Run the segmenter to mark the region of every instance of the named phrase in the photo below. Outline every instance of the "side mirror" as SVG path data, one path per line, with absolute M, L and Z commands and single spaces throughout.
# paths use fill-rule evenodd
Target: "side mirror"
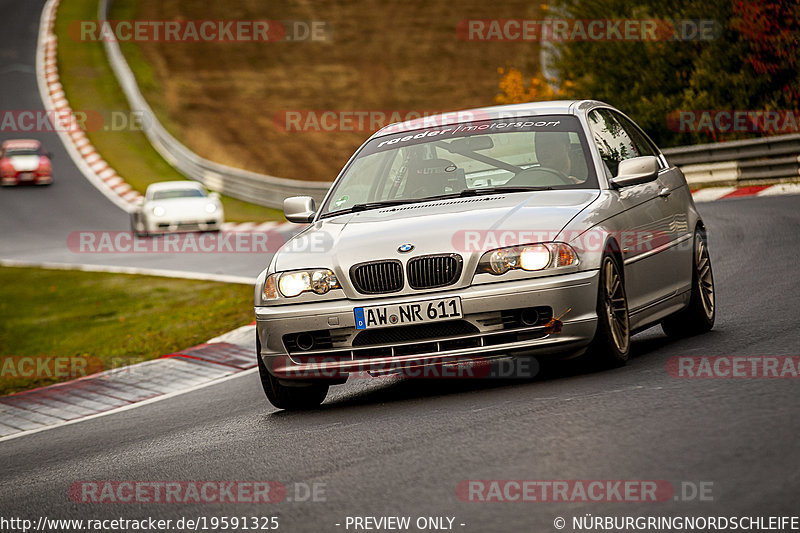
M 209 198 L 217 200 L 221 199 L 220 198 L 220 194 L 217 192 L 210 192 L 209 194 Z
M 314 199 L 309 196 L 296 196 L 284 199 L 283 209 L 285 217 L 291 222 L 298 223 L 307 223 L 312 221 L 316 213 L 316 207 Z
M 648 182 L 653 180 L 657 177 L 658 171 L 658 159 L 654 156 L 642 156 L 624 160 L 619 163 L 617 176 L 610 180 L 612 185 L 616 188 L 621 188 Z

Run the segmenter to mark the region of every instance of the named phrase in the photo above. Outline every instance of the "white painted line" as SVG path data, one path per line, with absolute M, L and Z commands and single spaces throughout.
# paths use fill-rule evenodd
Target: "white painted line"
M 99 173 L 97 175 L 107 183 L 109 183 L 111 177 L 117 176 L 114 170 L 110 168 L 107 168 Z
M 237 372 L 218 379 L 213 380 L 180 390 L 164 394 L 145 400 L 84 417 L 17 433 L 0 438 L 0 442 L 6 441 L 25 436 L 56 428 L 74 424 L 133 409 L 184 394 L 188 393 L 231 380 L 241 376 L 248 375 L 257 371 L 257 367 Z
M 284 222 L 279 225 L 277 229 L 283 232 L 289 233 L 293 235 L 299 233 L 307 227 L 309 227 L 305 224 L 298 224 L 290 222 Z
M 86 264 L 76 264 L 53 262 L 41 262 L 4 259 L 0 259 L 0 266 L 41 268 L 59 270 L 73 270 L 89 272 L 98 272 L 145 275 L 172 278 L 211 281 L 248 285 L 255 285 L 256 278 L 241 276 L 227 275 L 160 269 L 155 269 L 119 266 Z
M 708 188 L 701 189 L 692 194 L 695 203 L 712 201 L 716 200 L 736 190 L 736 187 L 714 187 Z
M 236 226 L 229 231 L 238 232 L 243 232 L 251 230 L 256 224 L 252 222 L 244 222 L 246 223 L 242 223 L 236 224 Z
M 106 162 L 100 158 L 99 153 L 98 155 L 98 159 L 95 161 L 90 163 L 90 167 L 97 173 L 98 173 L 106 169 L 106 168 L 110 168 Z
M 255 333 L 256 325 L 245 325 L 214 338 L 207 341 L 207 344 L 218 343 L 227 343 L 241 345 L 247 342 L 255 343 Z
M 266 222 L 252 228 L 253 231 L 260 232 L 264 232 L 269 231 L 274 229 L 278 226 L 278 222 Z
M 770 196 L 790 194 L 800 194 L 800 183 L 788 183 L 784 184 L 778 184 L 758 192 L 755 196 Z

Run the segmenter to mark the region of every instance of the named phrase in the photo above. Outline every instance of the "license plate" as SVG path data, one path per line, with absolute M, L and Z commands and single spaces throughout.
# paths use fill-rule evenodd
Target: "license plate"
M 35 175 L 31 172 L 27 172 L 25 173 L 21 173 L 20 176 L 20 180 L 23 181 L 32 181 Z
M 460 318 L 462 317 L 461 302 L 459 297 L 452 297 L 411 303 L 380 306 L 362 307 L 354 308 L 355 323 L 358 330 L 406 325 Z

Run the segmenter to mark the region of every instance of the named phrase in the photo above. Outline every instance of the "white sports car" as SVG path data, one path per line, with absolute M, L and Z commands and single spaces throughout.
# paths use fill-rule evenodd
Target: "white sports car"
M 147 189 L 143 202 L 131 214 L 131 230 L 138 236 L 146 236 L 157 233 L 168 233 L 182 231 L 219 231 L 224 221 L 223 208 L 218 194 L 214 192 L 209 194 L 200 184 L 188 181 L 171 181 L 151 184 Z

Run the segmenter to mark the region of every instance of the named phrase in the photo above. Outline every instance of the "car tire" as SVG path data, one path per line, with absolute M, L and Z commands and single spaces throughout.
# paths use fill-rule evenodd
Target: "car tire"
M 623 271 L 617 256 L 607 251 L 603 256 L 600 269 L 597 305 L 597 314 L 598 318 L 596 333 L 589 347 L 585 358 L 588 363 L 602 367 L 611 368 L 625 365 L 630 355 L 630 329 L 627 298 L 625 290 Z
M 131 226 L 131 230 L 133 234 L 137 237 L 147 237 L 148 233 L 146 230 L 146 223 L 141 213 L 133 212 L 130 218 Z
M 714 282 L 711 261 L 704 232 L 699 229 L 694 233 L 692 260 L 692 283 L 689 303 L 687 307 L 665 319 L 661 325 L 665 334 L 671 337 L 678 338 L 686 337 L 706 332 L 713 328 L 716 312 Z
M 329 387 L 327 383 L 310 382 L 291 386 L 285 385 L 269 372 L 260 354 L 261 350 L 260 340 L 257 334 L 256 343 L 257 350 L 256 355 L 260 377 L 263 389 L 270 403 L 277 408 L 285 410 L 307 410 L 314 409 L 320 406 L 327 395 Z

